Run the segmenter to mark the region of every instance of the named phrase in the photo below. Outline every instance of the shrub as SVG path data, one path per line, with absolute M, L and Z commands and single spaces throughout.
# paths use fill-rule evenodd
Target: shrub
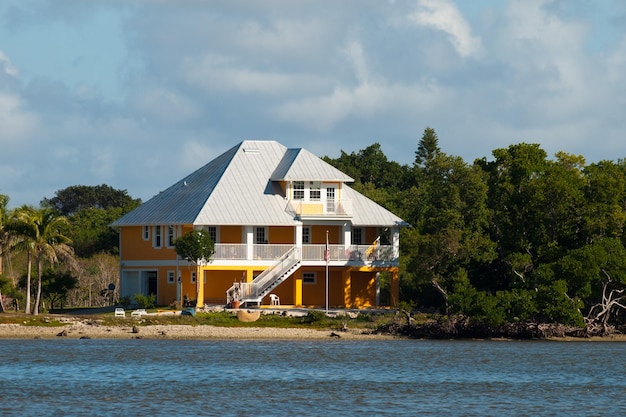
M 326 321 L 326 316 L 325 312 L 316 310 L 312 310 L 308 312 L 308 314 L 301 320 L 305 323 L 322 323 Z
M 156 301 L 156 296 L 155 294 L 151 294 L 147 296 L 142 294 L 136 294 L 134 297 L 139 307 L 145 309 L 150 309 L 155 307 Z

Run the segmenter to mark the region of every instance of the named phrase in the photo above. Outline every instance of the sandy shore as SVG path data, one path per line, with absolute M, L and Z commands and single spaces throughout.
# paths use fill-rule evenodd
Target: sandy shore
M 222 327 L 203 325 L 196 326 L 184 325 L 161 325 L 135 326 L 131 322 L 127 325 L 105 326 L 76 322 L 64 326 L 50 327 L 26 326 L 18 324 L 0 324 L 0 338 L 40 339 L 60 337 L 78 339 L 82 338 L 101 339 L 132 339 L 136 338 L 157 339 L 272 339 L 276 340 L 285 339 L 332 339 L 359 340 L 394 339 L 389 335 L 370 334 L 363 330 L 336 331 L 328 330 L 318 330 L 295 328 Z

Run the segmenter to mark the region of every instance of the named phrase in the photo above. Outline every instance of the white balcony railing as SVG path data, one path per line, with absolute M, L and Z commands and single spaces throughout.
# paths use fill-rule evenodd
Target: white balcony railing
M 215 253 L 212 257 L 212 260 L 249 260 L 274 261 L 280 258 L 291 249 L 295 245 L 289 244 L 259 244 L 252 245 L 251 257 L 248 256 L 248 246 L 245 244 L 215 244 Z M 351 245 L 347 247 L 342 244 L 331 244 L 329 247 L 329 261 L 358 262 L 397 262 L 397 256 L 394 255 L 393 247 L 390 245 Z M 307 244 L 302 246 L 301 259 L 304 261 L 324 261 L 325 244 Z
M 352 201 L 347 199 L 343 199 L 340 201 L 320 201 L 290 200 L 287 204 L 286 211 L 295 215 L 301 218 L 314 218 L 321 217 L 325 218 L 332 217 L 352 217 Z

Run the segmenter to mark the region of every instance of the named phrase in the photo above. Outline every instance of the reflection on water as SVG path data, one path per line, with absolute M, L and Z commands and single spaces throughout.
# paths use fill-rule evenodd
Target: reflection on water
M 347 415 L 456 415 L 461 416 L 615 415 L 626 410 L 626 367 L 621 357 L 626 344 L 614 343 L 378 340 L 374 341 L 311 340 L 301 341 L 95 340 L 0 340 L 0 415 L 84 416 L 133 415 L 327 415 L 332 412 Z

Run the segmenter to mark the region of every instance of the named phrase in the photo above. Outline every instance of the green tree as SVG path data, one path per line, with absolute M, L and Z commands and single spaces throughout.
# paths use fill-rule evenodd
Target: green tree
M 10 235 L 9 231 L 7 226 L 8 218 L 7 206 L 9 201 L 9 197 L 5 195 L 0 194 L 0 278 L 3 274 L 3 259 L 5 255 L 6 248 L 8 247 Z M 0 312 L 4 312 L 4 305 L 2 302 L 2 296 L 1 285 L 0 288 Z
M 407 267 L 422 290 L 422 302 L 437 305 L 436 297 L 427 302 L 426 297 L 434 294 L 427 290 L 428 285 L 435 288 L 440 295 L 444 305 L 448 304 L 450 294 L 455 291 L 456 277 L 466 276 L 477 265 L 490 262 L 495 257 L 494 246 L 487 233 L 490 215 L 487 205 L 487 189 L 481 169 L 466 164 L 461 158 L 450 156 L 438 150 L 436 135 L 432 129 L 427 128 L 419 147 L 415 170 L 416 185 L 409 190 L 412 195 L 406 199 L 414 203 L 407 220 L 414 226 L 414 241 L 416 245 L 407 255 Z
M 44 272 L 42 278 L 42 289 L 43 299 L 47 301 L 50 309 L 54 309 L 56 307 L 63 308 L 67 300 L 68 292 L 76 287 L 78 280 L 70 272 L 57 269 L 47 268 Z
M 134 199 L 128 195 L 127 190 L 117 190 L 105 184 L 95 186 L 75 185 L 56 191 L 55 197 L 49 199 L 45 197 L 40 204 L 44 207 L 55 208 L 62 216 L 69 216 L 85 209 L 92 208 L 104 209 L 113 208 L 124 208 L 126 212 L 135 208 L 141 203 L 141 199 Z
M 117 231 L 110 227 L 111 223 L 140 204 L 141 200 L 130 197 L 126 190 L 117 190 L 107 185 L 91 186 L 76 185 L 57 191 L 55 197 L 49 199 L 44 198 L 41 206 L 54 208 L 62 215 L 67 217 L 69 221 L 65 233 L 72 241 L 76 255 L 80 257 L 89 257 L 97 253 L 102 252 L 117 254 L 119 250 L 119 235 Z
M 427 127 L 424 131 L 423 135 L 418 144 L 418 148 L 415 154 L 415 158 L 414 167 L 424 167 L 428 165 L 441 151 L 439 147 L 437 134 L 433 128 Z
M 209 261 L 214 252 L 214 243 L 211 239 L 210 234 L 205 230 L 194 230 L 185 234 L 174 241 L 175 252 L 184 259 L 197 265 Z
M 27 268 L 26 299 L 26 312 L 30 314 L 30 288 L 32 261 L 34 256 L 37 266 L 37 293 L 32 314 L 38 315 L 42 290 L 42 280 L 44 265 L 46 261 L 54 265 L 62 258 L 72 261 L 74 253 L 69 240 L 62 232 L 63 227 L 67 224 L 67 218 L 59 215 L 55 210 L 48 208 L 36 209 L 29 206 L 24 206 L 15 211 L 15 218 L 21 239 L 20 247 L 27 252 L 28 260 Z

